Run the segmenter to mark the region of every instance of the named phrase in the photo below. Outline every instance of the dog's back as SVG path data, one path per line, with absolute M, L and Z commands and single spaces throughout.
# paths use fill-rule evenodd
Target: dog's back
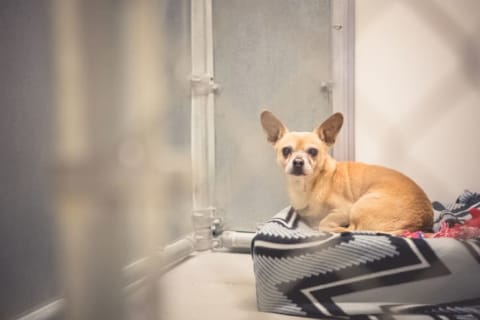
M 350 219 L 349 230 L 381 230 L 399 234 L 402 230 L 431 230 L 433 222 L 433 212 L 431 203 L 425 193 L 412 179 L 397 171 L 379 166 L 353 162 L 338 162 L 336 166 L 335 178 L 333 180 L 336 185 L 332 189 L 343 193 L 345 201 L 351 203 L 349 215 Z

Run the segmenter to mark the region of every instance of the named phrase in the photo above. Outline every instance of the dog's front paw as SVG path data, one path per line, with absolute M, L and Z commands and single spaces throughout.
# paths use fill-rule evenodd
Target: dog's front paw
M 352 230 L 350 228 L 346 227 L 339 227 L 341 226 L 333 228 L 333 232 L 341 233 L 346 232 L 351 232 Z

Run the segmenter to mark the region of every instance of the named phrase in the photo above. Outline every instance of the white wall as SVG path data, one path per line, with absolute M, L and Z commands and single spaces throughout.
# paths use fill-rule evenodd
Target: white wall
M 384 0 L 360 0 L 356 3 L 356 42 L 355 53 L 356 161 L 379 164 L 400 170 L 410 176 L 422 186 L 432 200 L 452 201 L 465 189 L 480 192 L 480 0 L 421 0 L 388 1 Z

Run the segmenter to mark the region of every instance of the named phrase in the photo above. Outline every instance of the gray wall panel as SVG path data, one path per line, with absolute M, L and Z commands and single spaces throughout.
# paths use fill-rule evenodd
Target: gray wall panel
M 50 159 L 52 144 L 52 109 L 51 32 L 48 1 L 29 1 L 5 0 L 0 3 L 0 177 L 0 272 L 1 283 L 0 298 L 0 319 L 7 319 L 57 295 L 56 263 L 54 243 L 54 218 L 51 205 L 51 182 L 49 178 Z
M 267 143 L 259 121 L 259 113 L 266 106 L 279 116 L 289 128 L 301 131 L 311 130 L 332 112 L 330 98 L 321 91 L 321 81 L 330 80 L 330 1 L 320 0 L 293 1 L 287 0 L 218 0 L 213 2 L 213 24 L 215 79 L 221 85 L 221 92 L 216 98 L 216 190 L 217 206 L 225 211 L 228 225 L 235 230 L 254 230 L 256 223 L 264 221 L 288 204 L 281 171 L 276 166 L 271 146 Z

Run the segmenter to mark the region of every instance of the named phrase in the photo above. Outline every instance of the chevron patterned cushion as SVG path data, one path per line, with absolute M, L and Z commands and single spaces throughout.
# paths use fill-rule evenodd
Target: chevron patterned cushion
M 313 230 L 303 223 L 292 209 L 286 208 L 269 221 L 259 230 L 252 243 L 252 253 L 256 280 L 257 304 L 260 311 L 321 318 L 395 319 L 415 315 L 415 320 L 420 315 L 437 319 L 480 319 L 480 239 L 462 240 L 444 238 L 438 239 L 409 239 L 378 233 L 363 233 L 359 232 L 336 234 Z

